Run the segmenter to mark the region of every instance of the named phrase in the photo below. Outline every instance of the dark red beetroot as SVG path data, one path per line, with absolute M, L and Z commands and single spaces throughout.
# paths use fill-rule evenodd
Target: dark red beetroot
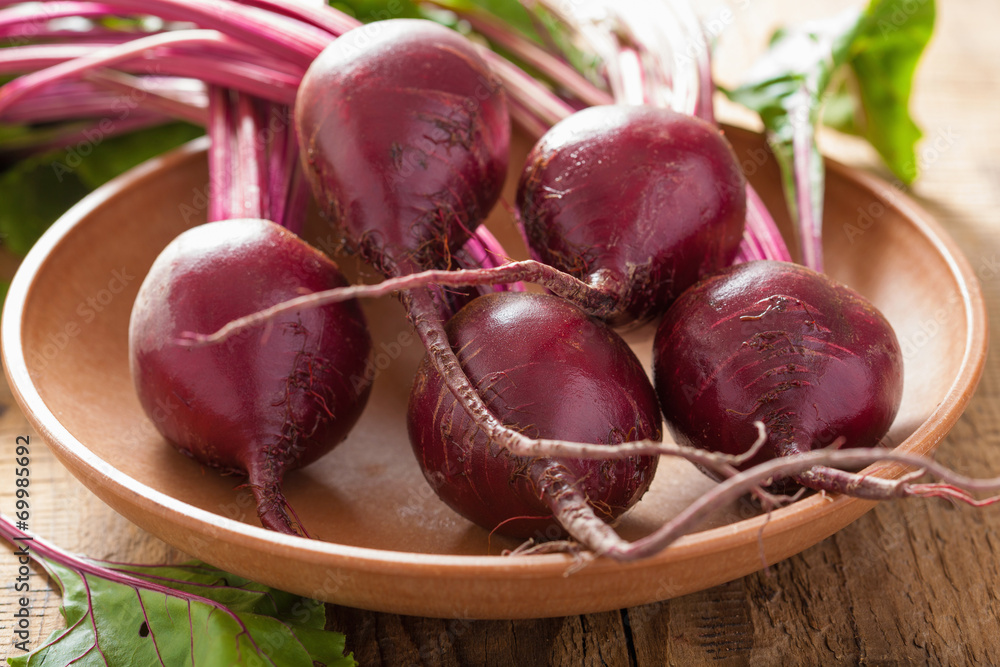
M 725 269 L 684 293 L 670 308 L 658 328 L 654 345 L 654 372 L 657 391 L 668 427 L 679 443 L 735 455 L 745 452 L 758 437 L 754 421 L 763 422 L 768 439 L 764 450 L 743 468 L 776 457 L 829 447 L 842 438 L 844 448 L 875 447 L 888 430 L 900 405 L 903 385 L 902 355 L 896 336 L 884 316 L 866 299 L 830 278 L 799 265 L 780 262 L 756 261 Z M 809 487 L 878 498 L 883 489 L 872 478 L 853 490 L 849 485 L 859 479 L 856 475 L 818 467 L 797 476 L 796 480 Z
M 390 276 L 423 268 L 448 267 L 450 253 L 460 248 L 498 200 L 507 169 L 510 126 L 505 96 L 499 83 L 470 42 L 456 32 L 428 21 L 400 19 L 360 26 L 337 39 L 310 65 L 297 94 L 296 125 L 308 176 L 316 198 L 347 245 Z
M 335 263 L 285 229 L 265 220 L 229 220 L 199 226 L 180 235 L 158 256 L 140 289 L 130 319 L 130 366 L 142 406 L 159 431 L 179 449 L 202 463 L 226 472 L 247 475 L 263 526 L 291 534 L 302 530 L 279 489 L 285 471 L 313 462 L 343 440 L 362 412 L 371 386 L 364 369 L 372 344 L 361 309 L 352 301 L 287 314 L 250 329 L 218 346 L 190 347 L 177 342 L 186 332 L 217 329 L 228 321 L 301 294 L 346 284 Z
M 529 154 L 518 190 L 518 206 L 530 248 L 537 259 L 578 278 L 594 288 L 613 295 L 615 306 L 607 317 L 615 325 L 658 318 L 681 292 L 708 274 L 732 263 L 742 237 L 746 212 L 745 181 L 732 149 L 717 128 L 695 117 L 653 107 L 601 106 L 584 109 L 561 121 L 545 134 Z
M 660 440 L 661 423 L 655 392 L 634 354 L 617 334 L 573 305 L 555 296 L 508 292 L 481 296 L 465 307 L 447 324 L 448 335 L 465 371 L 500 421 L 532 438 L 562 438 L 589 443 L 615 444 L 640 439 Z M 595 550 L 587 532 L 608 530 L 604 525 L 595 528 L 593 514 L 608 522 L 636 503 L 649 487 L 658 458 L 647 456 L 612 461 L 515 457 L 491 443 L 482 430 L 467 415 L 426 356 L 420 365 L 410 398 L 408 425 L 411 442 L 429 483 L 450 507 L 484 528 L 519 537 L 542 536 L 550 539 L 564 534 L 552 516 L 556 513 L 572 535 Z M 589 503 L 588 520 L 576 516 Z

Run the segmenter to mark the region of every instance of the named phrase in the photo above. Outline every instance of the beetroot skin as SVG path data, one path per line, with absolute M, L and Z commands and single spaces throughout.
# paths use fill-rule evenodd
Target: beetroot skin
M 264 220 L 231 220 L 199 226 L 180 235 L 158 257 L 139 290 L 129 325 L 131 373 L 143 408 L 162 435 L 186 455 L 223 472 L 247 475 L 258 504 L 259 516 L 266 527 L 291 533 L 300 531 L 279 490 L 284 471 L 311 463 L 343 440 L 360 416 L 371 387 L 364 368 L 371 351 L 371 341 L 362 312 L 355 301 L 304 309 L 246 331 L 220 345 L 193 347 L 178 342 L 187 332 L 214 331 L 230 321 L 299 295 L 346 285 L 335 263 L 285 229 Z
M 685 292 L 666 314 L 657 331 L 654 350 L 655 383 L 668 427 L 678 442 L 738 456 L 747 450 L 758 436 L 753 421 L 762 421 L 769 436 L 764 450 L 744 467 L 775 457 L 829 446 L 842 437 L 844 447 L 875 447 L 888 430 L 900 405 L 903 386 L 902 354 L 896 336 L 884 316 L 866 299 L 830 278 L 799 265 L 769 261 L 754 261 L 726 269 Z
M 616 296 L 618 306 L 608 319 L 617 325 L 659 317 L 680 293 L 700 279 L 732 262 L 742 237 L 746 212 L 745 181 L 732 149 L 716 127 L 696 118 L 654 107 L 600 106 L 581 110 L 554 126 L 529 153 L 518 191 L 518 206 L 528 241 L 535 258 Z
M 465 307 L 447 325 L 448 334 L 466 372 L 491 410 L 502 422 L 531 437 L 552 437 L 590 443 L 613 444 L 640 439 L 661 439 L 661 422 L 654 391 L 637 358 L 617 334 L 573 305 L 555 296 L 508 292 L 481 296 Z M 581 488 L 596 514 L 608 522 L 636 503 L 648 488 L 656 468 L 657 457 L 635 457 L 612 461 L 515 457 L 488 441 L 483 431 L 471 420 L 425 356 L 419 368 L 411 394 L 408 415 L 409 437 L 428 482 L 448 505 L 483 528 L 518 537 L 563 535 L 554 520 L 549 489 L 553 480 Z
M 425 20 L 396 19 L 354 29 L 336 40 L 310 65 L 297 96 L 295 115 L 305 169 L 317 200 L 350 249 L 360 251 L 365 259 L 391 275 L 397 273 L 393 265 L 405 258 L 423 268 L 447 265 L 447 256 L 463 245 L 498 199 L 507 170 L 510 127 L 504 91 L 470 42 L 455 31 Z

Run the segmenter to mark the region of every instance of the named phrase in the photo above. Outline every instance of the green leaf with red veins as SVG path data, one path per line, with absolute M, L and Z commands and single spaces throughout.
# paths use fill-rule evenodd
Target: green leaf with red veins
M 915 145 L 921 134 L 909 113 L 909 99 L 916 65 L 933 31 L 935 12 L 934 0 L 924 0 L 901 4 L 896 0 L 872 0 L 864 11 L 853 9 L 829 19 L 805 23 L 776 31 L 767 52 L 749 71 L 746 82 L 727 93 L 731 99 L 759 112 L 782 172 L 787 202 L 798 227 L 805 265 L 822 271 L 822 261 L 819 250 L 824 180 L 823 165 L 814 138 L 824 102 L 832 96 L 836 113 L 830 116 L 841 129 L 858 129 L 880 153 L 890 168 L 907 184 L 916 177 Z M 854 115 L 852 123 L 844 116 Z
M 350 655 L 344 656 L 345 639 L 343 634 L 325 630 L 325 608 L 322 603 L 266 587 L 201 563 L 172 566 L 144 566 L 92 562 L 101 574 L 86 573 L 37 557 L 64 594 L 62 612 L 68 627 L 53 633 L 44 646 L 27 655 L 7 659 L 14 667 L 40 667 L 72 664 L 112 667 L 136 665 L 195 666 L 206 667 L 257 664 L 278 667 L 349 667 L 357 664 Z M 166 591 L 143 586 L 143 582 L 169 587 Z

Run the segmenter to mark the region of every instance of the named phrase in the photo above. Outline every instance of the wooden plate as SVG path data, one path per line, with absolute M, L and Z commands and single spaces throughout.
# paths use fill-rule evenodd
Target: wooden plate
M 276 587 L 349 606 L 414 615 L 463 618 L 525 618 L 597 612 L 666 599 L 738 578 L 807 548 L 855 520 L 873 504 L 846 498 L 808 498 L 774 513 L 768 523 L 739 505 L 719 512 L 711 528 L 685 538 L 654 558 L 626 565 L 600 559 L 566 575 L 573 561 L 563 555 L 504 557 L 498 553 L 513 543 L 490 536 L 444 507 L 425 483 L 409 450 L 403 418 L 411 377 L 422 350 L 411 342 L 399 305 L 390 300 L 366 304 L 378 351 L 376 389 L 362 421 L 347 441 L 318 463 L 288 476 L 288 497 L 318 541 L 277 535 L 258 527 L 249 494 L 236 488 L 241 480 L 221 477 L 178 454 L 155 432 L 134 395 L 127 364 L 127 324 L 134 295 L 154 257 L 177 233 L 204 220 L 207 186 L 205 142 L 200 141 L 146 164 L 98 190 L 59 220 L 24 260 L 7 297 L 0 335 L 7 376 L 24 413 L 60 459 L 92 491 L 131 521 L 193 556 Z M 985 307 L 974 273 L 945 233 L 909 199 L 878 179 L 830 162 L 826 210 L 826 244 L 829 273 L 869 296 L 895 326 L 904 350 L 906 369 L 904 404 L 888 439 L 909 452 L 930 453 L 962 413 L 982 373 L 987 341 Z M 625 537 L 638 537 L 667 519 L 712 484 L 688 465 L 665 459 L 650 494 L 619 525 Z M 756 134 L 728 131 L 745 169 L 772 210 L 782 210 L 776 167 Z M 649 367 L 649 329 L 627 335 Z M 510 224 L 499 217 L 490 223 L 509 241 Z M 321 232 L 315 240 L 321 246 L 330 241 Z

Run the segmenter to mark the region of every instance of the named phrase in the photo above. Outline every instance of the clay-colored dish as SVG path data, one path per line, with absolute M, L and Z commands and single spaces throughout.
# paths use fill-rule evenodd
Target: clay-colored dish
M 376 388 L 364 417 L 348 440 L 321 461 L 287 477 L 288 497 L 317 540 L 280 536 L 259 527 L 247 492 L 237 489 L 240 479 L 222 477 L 177 453 L 151 426 L 134 395 L 127 364 L 127 324 L 134 296 L 155 255 L 179 232 L 202 221 L 207 179 L 204 143 L 199 142 L 136 169 L 97 191 L 58 221 L 26 258 L 10 289 L 2 319 L 3 357 L 9 381 L 25 414 L 60 459 L 94 493 L 136 524 L 192 555 L 239 574 L 290 591 L 360 608 L 434 617 L 495 618 L 542 617 L 609 610 L 678 596 L 740 577 L 762 568 L 761 547 L 768 564 L 786 558 L 833 534 L 872 507 L 871 503 L 840 497 L 832 501 L 812 496 L 774 513 L 768 522 L 739 506 L 719 513 L 712 528 L 687 536 L 656 557 L 627 565 L 599 559 L 567 575 L 571 560 L 562 555 L 504 557 L 499 552 L 514 545 L 468 523 L 439 502 L 421 476 L 405 435 L 404 414 L 412 373 L 421 354 L 418 344 L 398 345 L 397 336 L 408 329 L 397 302 L 390 300 L 366 304 L 379 354 Z M 984 303 L 974 274 L 952 241 L 927 214 L 881 180 L 830 163 L 826 211 L 828 272 L 872 299 L 894 325 L 905 351 L 906 373 L 903 405 L 888 440 L 909 452 L 930 453 L 958 419 L 975 388 L 983 366 L 987 339 Z M 652 491 L 619 526 L 627 537 L 641 536 L 712 484 L 687 464 L 664 460 Z M 779 184 L 773 159 L 762 160 L 760 137 L 731 129 L 728 135 L 771 210 L 781 210 Z M 627 335 L 649 367 L 649 329 Z M 901 470 L 890 466 L 883 474 L 898 475 Z M 502 235 L 510 226 L 494 220 Z

